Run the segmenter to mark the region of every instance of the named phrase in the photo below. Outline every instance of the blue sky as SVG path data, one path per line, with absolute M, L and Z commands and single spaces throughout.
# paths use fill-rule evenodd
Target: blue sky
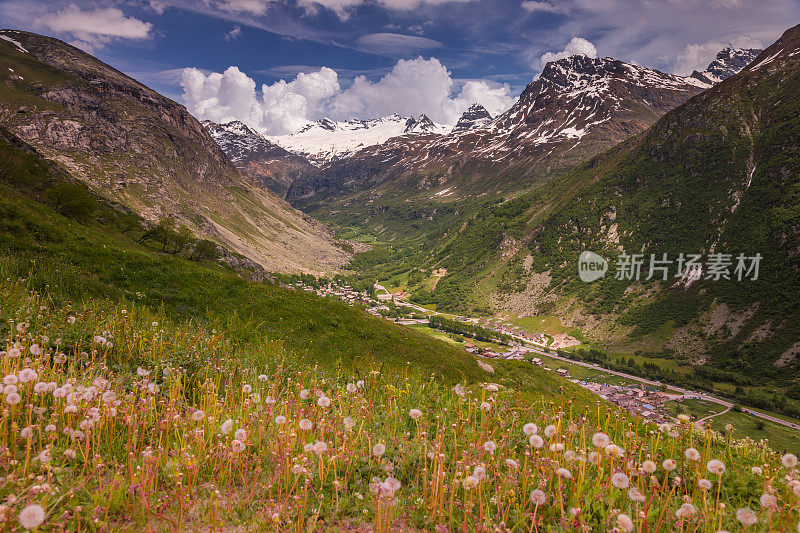
M 704 67 L 721 47 L 728 45 L 759 47 L 768 45 L 800 19 L 800 3 L 795 0 L 309 0 L 147 0 L 122 2 L 38 0 L 0 0 L 0 20 L 4 26 L 52 35 L 71 42 L 183 104 L 199 118 L 242 119 L 266 133 L 285 133 L 301 122 L 331 115 L 340 119 L 350 115 L 364 118 L 395 111 L 404 114 L 427 113 L 440 122 L 449 122 L 474 99 L 499 112 L 541 71 L 543 54 L 580 52 L 617 58 L 666 71 L 688 74 L 693 68 Z

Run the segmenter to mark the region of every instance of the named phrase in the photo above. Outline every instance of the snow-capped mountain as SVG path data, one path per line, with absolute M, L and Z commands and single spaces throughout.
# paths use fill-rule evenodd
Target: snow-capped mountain
M 234 121 L 224 124 L 219 124 L 209 121 L 203 121 L 202 124 L 235 166 L 248 175 L 256 179 L 278 195 L 284 197 L 293 180 L 302 172 L 311 168 L 310 163 L 303 157 L 290 152 L 267 139 L 256 131 L 239 121 Z
M 411 134 L 428 133 L 446 133 L 449 128 L 433 122 L 424 114 L 417 118 L 394 115 L 373 119 L 360 120 L 358 119 L 336 122 L 326 118 L 309 124 L 292 134 L 268 137 L 267 139 L 282 147 L 306 158 L 313 164 L 320 166 L 328 162 L 346 157 L 364 148 L 381 144 L 394 137 Z
M 664 73 L 610 58 L 593 58 L 583 55 L 577 55 L 547 64 L 539 78 L 528 85 L 512 108 L 482 126 L 453 134 L 434 142 L 426 154 L 420 154 L 414 161 L 429 167 L 437 160 L 448 155 L 468 152 L 474 158 L 495 161 L 539 158 L 560 148 L 572 150 L 588 136 L 587 141 L 616 142 L 645 128 L 659 116 L 708 86 L 698 80 Z
M 713 85 L 737 73 L 754 60 L 762 50 L 760 49 L 736 49 L 728 47 L 720 51 L 714 59 L 703 72 L 694 71 L 691 75 L 691 77 L 705 83 Z
M 681 104 L 711 85 L 694 78 L 674 75 L 608 58 L 592 58 L 581 54 L 547 64 L 539 77 L 528 85 L 512 108 L 495 118 L 478 125 L 446 134 L 417 139 L 396 138 L 379 145 L 364 149 L 308 178 L 297 180 L 286 197 L 309 199 L 318 193 L 339 196 L 342 179 L 348 183 L 345 189 L 354 190 L 360 188 L 356 176 L 362 175 L 370 184 L 411 180 L 413 185 L 404 189 L 422 191 L 450 188 L 448 194 L 458 194 L 461 187 L 471 187 L 477 195 L 486 188 L 485 177 L 492 176 L 492 193 L 521 186 L 540 175 L 574 165 L 647 128 L 667 111 Z M 361 171 L 368 168 L 384 174 L 368 176 Z
M 451 133 L 462 131 L 477 127 L 488 123 L 492 118 L 490 114 L 483 105 L 476 103 L 468 108 L 462 115 L 451 131 Z

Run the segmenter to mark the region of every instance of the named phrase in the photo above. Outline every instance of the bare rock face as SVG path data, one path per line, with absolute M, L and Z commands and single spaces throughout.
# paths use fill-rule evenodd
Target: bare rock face
M 0 33 L 20 45 L 0 39 L 0 59 L 10 66 L 0 74 L 0 82 L 7 86 L 0 100 L 0 123 L 28 142 L 48 158 L 56 161 L 103 196 L 115 200 L 152 220 L 162 217 L 173 217 L 193 231 L 247 257 L 269 270 L 321 272 L 331 271 L 348 260 L 348 254 L 341 250 L 325 230 L 306 221 L 302 215 L 264 188 L 259 181 L 241 175 L 206 129 L 182 106 L 76 48 L 58 40 L 26 32 L 4 30 Z
M 712 85 L 720 82 L 732 76 L 740 71 L 750 63 L 761 53 L 762 49 L 736 49 L 728 47 L 720 51 L 714 59 L 703 72 L 693 71 L 691 77 Z
M 256 131 L 239 121 L 234 121 L 224 124 L 219 124 L 205 120 L 202 124 L 238 169 L 247 175 L 257 180 L 278 196 L 284 197 L 291 183 L 301 174 L 314 168 L 304 157 L 288 151 L 267 139 Z

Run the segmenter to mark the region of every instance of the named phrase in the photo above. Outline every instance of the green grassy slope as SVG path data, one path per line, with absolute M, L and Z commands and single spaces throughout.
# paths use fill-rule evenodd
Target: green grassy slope
M 247 281 L 222 266 L 208 262 L 200 263 L 160 252 L 137 241 L 144 230 L 135 218 L 94 197 L 81 182 L 70 181 L 70 177 L 18 144 L 7 134 L 0 143 L 0 279 L 24 277 L 27 288 L 44 292 L 57 306 L 72 301 L 124 301 L 129 306 L 151 309 L 165 321 L 198 321 L 240 339 L 270 338 L 307 363 L 317 363 L 329 368 L 404 370 L 408 368 L 449 381 L 508 379 L 521 389 L 541 393 L 558 387 L 560 380 L 523 364 L 500 364 L 494 377 L 479 368 L 472 356 L 455 347 L 408 328 L 395 325 L 338 301 L 272 285 Z M 55 203 L 52 191 L 66 186 L 74 187 L 73 197 L 91 205 L 80 209 Z M 591 397 L 567 384 L 577 397 Z
M 777 53 L 782 54 L 758 69 L 747 69 L 663 117 L 646 135 L 578 171 L 575 177 L 587 185 L 579 194 L 545 220 L 542 230 L 530 244 L 536 270 L 549 270 L 560 291 L 578 293 L 592 309 L 619 312 L 623 324 L 634 326 L 633 336 L 651 333 L 671 319 L 679 327 L 689 325 L 714 304 L 724 303 L 736 314 L 752 309 L 752 315 L 743 325 L 709 339 L 712 363 L 725 371 L 786 381 L 800 362 L 789 357 L 777 364 L 792 344 L 799 340 L 800 308 L 795 297 L 800 286 L 797 249 L 800 226 L 800 119 L 800 103 L 795 96 L 800 90 L 800 62 L 790 52 L 800 49 L 800 29 L 796 27 L 754 61 L 754 65 Z M 581 250 L 590 249 L 614 259 L 622 247 L 627 252 L 668 253 L 673 259 L 680 253 L 762 254 L 758 281 L 698 281 L 686 289 L 671 280 L 659 287 L 649 282 L 643 290 L 656 290 L 646 302 L 636 302 L 626 290 L 631 283 L 608 279 L 588 287 L 576 277 L 576 259 Z M 752 336 L 760 325 L 768 330 L 762 338 Z M 611 239 L 612 224 L 618 239 Z

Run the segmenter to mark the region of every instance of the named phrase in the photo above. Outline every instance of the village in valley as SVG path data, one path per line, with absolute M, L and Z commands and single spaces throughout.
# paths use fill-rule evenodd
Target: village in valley
M 560 350 L 581 345 L 580 341 L 565 333 L 550 335 L 540 332 L 532 333 L 519 326 L 508 323 L 498 318 L 470 317 L 446 314 L 448 319 L 480 328 L 496 335 L 498 342 L 481 342 L 463 335 L 451 334 L 466 351 L 475 355 L 483 368 L 490 367 L 485 360 L 500 359 L 527 361 L 547 371 L 555 371 L 558 375 L 579 385 L 603 399 L 620 407 L 632 414 L 656 423 L 660 423 L 671 419 L 664 409 L 666 402 L 678 399 L 683 395 L 674 395 L 644 384 L 622 383 L 616 384 L 595 382 L 588 378 L 579 378 L 570 374 L 570 363 L 557 356 Z M 360 291 L 347 284 L 342 285 L 332 282 L 315 288 L 301 282 L 291 285 L 296 289 L 314 293 L 320 296 L 335 298 L 353 305 L 363 306 L 368 313 L 405 326 L 435 328 L 431 323 L 431 316 L 446 316 L 405 300 L 404 293 L 392 293 L 380 285 L 376 285 L 377 290 L 371 295 L 366 291 Z M 601 375 L 596 379 L 611 377 Z

